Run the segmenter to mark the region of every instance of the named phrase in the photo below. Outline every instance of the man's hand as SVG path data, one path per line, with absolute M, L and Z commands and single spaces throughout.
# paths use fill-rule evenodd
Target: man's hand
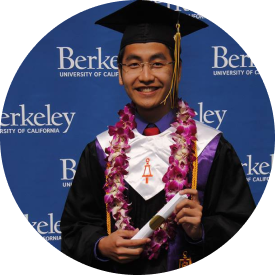
M 181 194 L 188 194 L 192 195 L 192 200 L 186 199 L 176 205 L 174 213 L 176 214 L 176 216 L 175 221 L 179 224 L 181 224 L 185 232 L 190 238 L 194 240 L 198 240 L 202 238 L 202 229 L 201 225 L 202 211 L 203 207 L 200 205 L 198 197 L 198 191 L 193 189 L 185 189 L 179 192 Z
M 138 240 L 129 240 L 138 232 L 138 228 L 134 231 L 124 230 L 118 230 L 112 233 L 108 236 L 101 239 L 98 244 L 98 248 L 100 252 L 103 256 L 111 259 L 117 262 L 122 263 L 127 263 L 132 261 L 138 259 L 143 250 L 143 246 L 147 243 L 151 241 L 149 238 L 146 238 Z

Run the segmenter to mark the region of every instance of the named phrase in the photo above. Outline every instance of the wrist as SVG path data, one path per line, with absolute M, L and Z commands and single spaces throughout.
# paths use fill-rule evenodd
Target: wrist
M 195 234 L 192 234 L 194 235 L 189 237 L 194 241 L 198 241 L 202 239 L 202 227 L 200 223 L 197 233 L 196 231 Z
M 191 232 L 187 232 L 184 228 L 185 227 L 182 227 L 187 237 L 191 239 L 189 240 L 195 241 L 193 242 L 200 241 L 202 239 L 203 235 L 202 225 L 201 224 L 197 227 L 199 228 L 197 228 Z
M 105 244 L 107 236 L 106 236 L 102 238 L 101 238 L 98 243 L 97 247 L 97 251 L 99 255 L 100 256 L 107 257 L 105 250 L 106 245 Z

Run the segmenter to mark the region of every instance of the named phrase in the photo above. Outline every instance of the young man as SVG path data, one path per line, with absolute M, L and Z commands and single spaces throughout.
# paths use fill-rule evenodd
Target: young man
M 87 145 L 80 159 L 75 177 L 64 210 L 61 222 L 62 240 L 62 251 L 69 256 L 85 264 L 107 271 L 129 274 L 153 274 L 175 269 L 199 260 L 217 249 L 232 237 L 246 221 L 253 211 L 255 206 L 240 162 L 232 146 L 225 140 L 220 132 L 193 120 L 194 112 L 187 104 L 178 99 L 177 91 L 181 73 L 180 50 L 180 37 L 208 26 L 202 22 L 186 15 L 177 13 L 160 5 L 146 1 L 137 1 L 98 21 L 97 23 L 123 33 L 118 61 L 119 65 L 119 84 L 123 85 L 132 103 L 119 112 L 120 121 L 98 136 L 96 140 Z M 137 240 L 130 239 L 178 192 L 191 196 L 177 205 L 171 217 L 156 228 L 151 237 Z

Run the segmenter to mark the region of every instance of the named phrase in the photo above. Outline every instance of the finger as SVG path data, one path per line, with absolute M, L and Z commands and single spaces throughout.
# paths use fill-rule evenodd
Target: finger
M 185 224 L 189 224 L 193 226 L 198 227 L 200 224 L 201 223 L 201 219 L 197 217 L 191 217 L 185 216 L 186 217 L 182 217 L 180 220 L 179 218 L 178 224 L 182 224 L 183 225 Z
M 143 249 L 144 248 L 138 248 L 134 249 L 124 248 L 125 247 L 117 249 L 117 251 L 114 251 L 113 255 L 111 256 L 111 260 L 112 259 L 118 262 L 123 263 L 129 262 L 135 260 L 139 258 L 141 253 L 142 253 Z
M 183 201 L 177 204 L 175 208 L 174 213 L 176 214 L 183 208 L 196 208 L 202 211 L 202 206 L 198 203 L 200 202 L 188 200 L 183 200 Z
M 196 216 L 201 216 L 201 212 L 196 208 L 192 209 L 193 208 L 182 208 L 177 214 L 176 216 L 178 219 L 185 216 L 195 217 Z
M 175 218 L 176 221 L 178 221 L 182 218 L 186 216 L 189 217 L 197 217 L 201 219 L 202 215 L 202 212 L 198 209 L 184 208 L 180 210 L 177 214 Z
M 185 190 L 181 190 L 179 193 L 181 194 L 179 195 L 188 194 L 192 196 L 192 200 L 199 202 L 198 191 L 199 190 L 193 189 L 183 189 Z
M 151 241 L 149 238 L 139 239 L 134 240 L 124 239 L 121 238 L 116 241 L 116 246 L 119 247 L 137 247 L 142 246 Z
M 135 235 L 136 235 L 139 230 L 138 228 L 134 230 L 119 230 L 117 231 L 119 235 L 119 236 L 130 239 L 131 238 Z
M 143 247 L 133 248 L 121 247 L 117 253 L 118 256 L 125 256 L 129 257 L 138 256 L 143 252 Z

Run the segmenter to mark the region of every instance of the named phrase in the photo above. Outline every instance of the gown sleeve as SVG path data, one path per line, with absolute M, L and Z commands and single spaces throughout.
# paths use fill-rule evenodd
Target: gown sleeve
M 233 147 L 222 136 L 219 143 L 210 172 L 205 192 L 205 196 L 203 208 L 203 217 L 202 221 L 204 229 L 204 256 L 208 255 L 216 250 L 224 244 L 241 228 L 251 215 L 255 208 L 255 204 L 240 161 Z
M 72 258 L 87 265 L 108 271 L 109 270 L 108 263 L 99 261 L 94 254 L 95 243 L 103 236 L 107 236 L 106 227 L 106 214 L 105 210 L 103 185 L 105 180 L 103 171 L 99 164 L 96 151 L 95 142 L 91 142 L 86 147 L 81 155 L 74 179 L 67 198 L 61 220 L 61 230 L 62 234 L 61 251 Z

